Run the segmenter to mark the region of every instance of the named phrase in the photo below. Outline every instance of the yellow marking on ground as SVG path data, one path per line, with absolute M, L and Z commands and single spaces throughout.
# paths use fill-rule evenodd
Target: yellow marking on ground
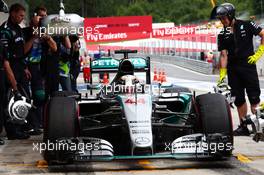
M 151 162 L 148 160 L 139 160 L 138 163 L 140 165 L 145 169 L 148 170 L 154 170 L 154 171 L 159 169 L 159 168 L 152 165 L 151 166 Z M 173 170 L 192 170 L 196 168 L 194 168 L 173 168 Z M 129 170 L 132 171 L 139 171 L 137 170 Z
M 151 170 L 155 170 L 157 168 L 154 166 L 152 166 L 150 161 L 146 160 L 139 160 L 138 163 L 140 165 L 145 169 Z
M 147 165 L 151 164 L 151 162 L 147 160 L 140 160 L 139 159 L 138 164 L 143 165 Z
M 48 166 L 48 165 L 47 161 L 43 160 L 38 160 L 36 163 L 37 168 L 47 168 Z
M 239 161 L 243 163 L 249 163 L 253 161 L 251 160 L 247 157 L 241 154 L 237 154 L 237 156 L 236 156 Z
M 250 159 L 256 159 L 254 160 L 260 159 L 264 159 L 264 156 L 246 156 Z
M 141 166 L 145 169 L 152 170 L 154 170 L 157 168 L 155 166 L 147 165 L 145 166 Z

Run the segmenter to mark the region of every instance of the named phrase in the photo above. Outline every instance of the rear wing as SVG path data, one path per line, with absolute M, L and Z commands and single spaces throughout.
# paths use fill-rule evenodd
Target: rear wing
M 90 62 L 90 72 L 91 74 L 90 79 L 90 83 L 93 84 L 93 80 L 92 75 L 95 73 L 116 73 L 118 72 L 119 64 L 122 59 L 116 59 L 111 57 L 102 57 L 102 58 L 94 60 L 91 59 Z M 134 72 L 145 72 L 146 74 L 146 83 L 149 84 L 151 83 L 150 68 L 150 57 L 142 58 L 144 57 L 134 56 L 136 57 L 123 58 L 123 59 L 127 59 L 131 61 L 134 66 Z
M 128 58 L 128 54 L 131 53 L 137 53 L 137 50 L 115 50 L 115 54 L 124 54 L 124 57 L 122 58 L 127 59 Z

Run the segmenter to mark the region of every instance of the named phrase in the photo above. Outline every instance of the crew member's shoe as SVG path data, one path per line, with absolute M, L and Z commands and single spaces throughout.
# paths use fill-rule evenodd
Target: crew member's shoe
M 5 143 L 5 141 L 4 140 L 0 138 L 0 145 L 4 145 Z
M 11 135 L 7 135 L 8 140 L 12 140 L 19 139 L 19 140 L 22 139 L 26 139 L 30 138 L 30 135 L 24 132 L 16 132 L 16 133 Z
M 233 131 L 233 135 L 236 136 L 249 136 L 250 134 L 250 133 L 246 125 L 240 124 L 237 129 Z
M 42 130 L 38 129 L 32 129 L 26 132 L 30 135 L 38 135 L 42 134 Z

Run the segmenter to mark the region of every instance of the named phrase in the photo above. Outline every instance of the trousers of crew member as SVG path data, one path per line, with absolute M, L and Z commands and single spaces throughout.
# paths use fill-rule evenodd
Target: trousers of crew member
M 71 46 L 72 44 L 70 55 L 71 55 L 70 60 L 70 71 L 71 83 L 71 87 L 72 91 L 78 92 L 77 87 L 77 79 L 79 75 L 80 71 L 80 59 L 79 61 L 80 54 L 79 50 L 80 48 L 80 42 L 78 36 L 74 35 L 72 35 L 70 36 Z

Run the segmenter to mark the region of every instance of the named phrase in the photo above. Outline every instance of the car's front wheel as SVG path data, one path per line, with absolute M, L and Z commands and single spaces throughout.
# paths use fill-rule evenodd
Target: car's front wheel
M 76 137 L 78 132 L 78 121 L 77 104 L 75 99 L 70 97 L 66 97 L 56 96 L 50 99 L 47 105 L 45 113 L 46 113 L 44 121 L 44 134 L 43 139 L 44 143 L 49 144 L 56 144 L 57 140 L 57 139 L 64 138 L 69 138 Z M 44 153 L 44 159 L 50 163 L 56 159 L 55 154 L 56 150 L 50 150 L 46 149 Z M 46 147 L 48 146 L 47 144 Z
M 233 133 L 232 118 L 229 105 L 228 104 L 223 95 L 219 94 L 212 94 L 208 93 L 210 94 L 205 94 L 197 96 L 195 102 L 196 102 L 196 106 L 198 118 L 198 120 L 200 123 L 198 130 L 209 136 L 211 135 L 218 134 L 222 135 L 224 139 L 223 143 L 225 144 L 224 147 L 222 145 L 214 145 L 219 148 L 219 152 L 223 155 L 227 155 L 225 156 L 231 155 L 233 146 Z M 219 143 L 220 144 L 221 140 L 220 138 Z

